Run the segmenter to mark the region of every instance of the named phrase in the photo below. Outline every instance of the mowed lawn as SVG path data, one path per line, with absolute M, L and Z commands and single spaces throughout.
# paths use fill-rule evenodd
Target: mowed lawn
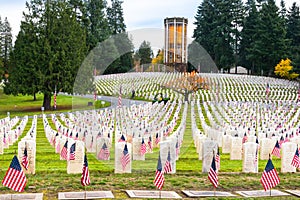
M 143 189 L 156 190 L 153 182 L 157 163 L 158 153 L 157 147 L 153 153 L 146 155 L 146 161 L 132 161 L 132 174 L 114 174 L 114 148 L 111 149 L 111 159 L 108 161 L 98 161 L 95 154 L 88 153 L 89 168 L 91 180 L 91 184 L 85 188 L 80 183 L 81 174 L 67 174 L 66 165 L 66 161 L 60 160 L 54 149 L 46 139 L 43 127 L 42 119 L 38 118 L 36 145 L 37 150 L 36 157 L 36 175 L 27 175 L 28 182 L 24 192 L 40 192 L 44 193 L 44 199 L 57 199 L 58 192 L 67 191 L 102 190 L 112 190 L 116 198 L 121 199 L 128 198 L 125 192 L 128 189 Z M 176 164 L 177 174 L 165 175 L 165 184 L 162 190 L 173 190 L 178 192 L 181 196 L 185 197 L 180 190 L 213 190 L 213 188 L 208 180 L 207 175 L 201 172 L 202 166 L 202 161 L 198 160 L 198 156 L 192 139 L 190 109 L 187 116 L 187 126 L 179 159 Z M 263 189 L 259 181 L 267 161 L 259 161 L 259 174 L 242 173 L 242 161 L 233 161 L 229 160 L 229 154 L 221 154 L 221 169 L 219 175 L 219 179 L 220 185 L 217 190 L 233 192 L 239 190 Z M 1 94 L 0 101 L 0 106 L 1 118 L 5 117 L 7 112 L 20 116 L 26 115 L 41 114 L 39 110 L 43 96 L 39 95 L 37 103 L 32 101 L 32 97 L 26 96 L 13 97 Z M 300 181 L 299 172 L 293 173 L 279 174 L 281 182 L 275 189 L 298 189 Z M 4 154 L 0 156 L 0 179 L 3 179 L 9 165 L 13 156 L 17 150 L 17 142 L 8 149 L 5 149 Z M 58 96 L 58 107 L 61 105 L 59 101 L 64 102 L 64 106 L 68 108 L 72 108 L 72 97 L 63 96 Z M 31 126 L 32 118 L 30 118 L 24 131 L 19 140 L 24 137 Z M 273 163 L 279 173 L 280 171 L 280 160 L 274 158 Z M 0 189 L 0 193 L 15 193 L 11 190 L 2 186 Z M 82 106 L 87 105 L 88 99 L 82 98 Z M 53 127 L 50 117 L 48 118 L 49 123 Z M 38 109 L 31 111 L 29 113 L 28 109 Z M 59 110 L 55 112 L 61 112 L 65 110 Z M 15 112 L 10 109 L 15 108 Z M 47 113 L 53 113 L 52 111 Z
M 43 94 L 37 93 L 35 102 L 33 99 L 33 96 L 25 95 L 20 95 L 16 96 L 12 95 L 5 95 L 2 89 L 0 89 L 0 118 L 3 118 L 7 116 L 7 112 L 9 112 L 11 117 L 17 116 L 32 115 L 37 115 L 42 114 L 41 108 L 43 104 Z M 91 99 L 86 98 L 82 97 L 75 97 L 63 95 L 58 94 L 57 97 L 57 110 L 46 111 L 43 113 L 47 114 L 54 113 L 58 113 L 70 111 L 83 110 L 97 109 L 102 107 L 106 107 L 110 106 L 110 102 L 105 102 L 105 105 L 101 105 L 100 101 L 95 102 Z M 52 95 L 51 103 L 52 109 L 54 104 L 53 97 Z M 94 106 L 88 106 L 88 102 L 92 102 Z

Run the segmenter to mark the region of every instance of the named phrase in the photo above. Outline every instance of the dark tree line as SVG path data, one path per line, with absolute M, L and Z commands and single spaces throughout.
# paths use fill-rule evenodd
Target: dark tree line
M 286 8 L 284 0 L 281 1 L 280 7 L 277 7 L 274 0 L 248 0 L 244 4 L 242 0 L 204 0 L 199 6 L 195 17 L 196 21 L 195 23 L 196 27 L 194 31 L 193 37 L 209 54 L 217 65 L 219 69 L 223 69 L 228 70 L 239 65 L 246 67 L 252 74 L 256 74 L 273 75 L 275 65 L 282 59 L 290 58 L 294 67 L 294 71 L 300 73 L 300 19 L 299 6 L 294 2 L 291 8 Z
M 72 94 L 74 84 L 78 71 L 87 55 L 100 44 L 110 38 L 113 34 L 123 33 L 110 42 L 110 49 L 102 53 L 107 57 L 111 52 L 116 55 L 121 54 L 122 47 L 126 46 L 126 53 L 121 55 L 103 71 L 102 66 L 91 65 L 89 70 L 85 70 L 86 74 L 85 79 L 91 81 L 82 81 L 82 85 L 86 84 L 86 87 L 93 87 L 92 84 L 94 68 L 100 73 L 115 73 L 126 72 L 131 69 L 133 63 L 132 58 L 133 45 L 127 35 L 123 17 L 122 1 L 118 0 L 111 0 L 111 6 L 108 6 L 106 0 L 30 0 L 26 2 L 26 10 L 24 11 L 19 34 L 17 36 L 14 47 L 10 54 L 9 60 L 10 64 L 9 77 L 8 82 L 5 87 L 6 94 L 16 94 L 34 95 L 39 92 L 44 94 L 43 106 L 47 110 L 51 109 L 51 97 L 55 90 Z M 94 57 L 92 62 L 99 58 Z
M 11 32 L 12 30 L 9 23 L 7 18 L 5 17 L 3 22 L 0 15 L 0 80 L 2 80 L 2 78 L 6 79 L 8 74 L 9 68 L 9 55 L 12 49 L 12 34 Z

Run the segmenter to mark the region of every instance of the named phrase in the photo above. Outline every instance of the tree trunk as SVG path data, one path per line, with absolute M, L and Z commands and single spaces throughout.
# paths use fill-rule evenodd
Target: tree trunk
M 51 95 L 47 93 L 44 94 L 43 106 L 45 110 L 50 110 L 51 108 Z
M 36 93 L 34 93 L 33 96 L 33 100 L 36 101 L 37 100 L 36 97 Z

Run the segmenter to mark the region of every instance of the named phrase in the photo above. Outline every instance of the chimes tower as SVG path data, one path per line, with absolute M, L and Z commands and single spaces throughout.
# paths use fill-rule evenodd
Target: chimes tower
M 165 33 L 165 43 L 164 48 L 165 46 L 164 57 L 164 64 L 171 67 L 174 67 L 174 70 L 181 72 L 185 72 L 187 68 L 187 30 L 188 20 L 185 18 L 174 17 L 172 18 L 168 18 L 164 19 Z

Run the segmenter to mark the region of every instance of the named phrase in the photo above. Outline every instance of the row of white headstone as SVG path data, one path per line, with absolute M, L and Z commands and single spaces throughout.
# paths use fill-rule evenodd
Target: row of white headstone
M 3 123 L 1 128 L 0 129 L 3 131 L 0 131 L 0 154 L 3 154 L 5 148 L 8 148 L 15 143 L 23 132 L 28 121 L 28 116 L 24 116 L 18 125 L 19 119 L 20 118 L 16 117 L 10 120 L 9 116 L 5 119 L 6 123 Z
M 36 144 L 37 124 L 37 117 L 38 116 L 34 115 L 32 121 L 32 123 L 30 128 L 27 132 L 25 136 L 18 142 L 18 158 L 21 162 L 24 155 L 25 146 L 27 150 L 27 156 L 29 165 L 27 171 L 22 164 L 23 171 L 27 174 L 35 174 L 36 164 Z

